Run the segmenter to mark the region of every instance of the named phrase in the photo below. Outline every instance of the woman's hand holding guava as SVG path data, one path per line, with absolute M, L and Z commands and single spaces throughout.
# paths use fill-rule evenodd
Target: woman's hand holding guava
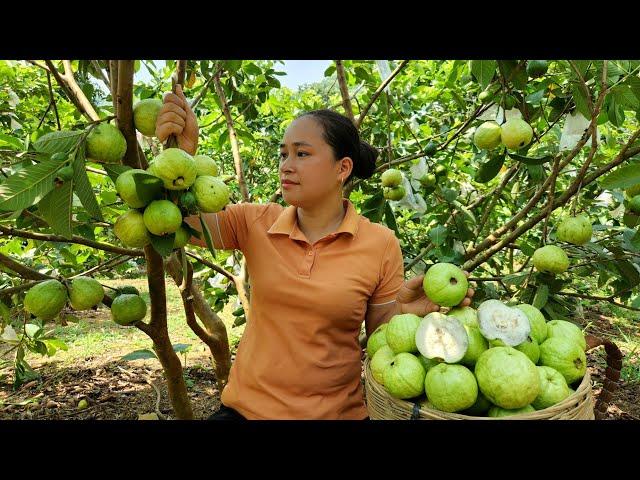
M 440 306 L 436 304 L 425 294 L 423 286 L 424 275 L 420 275 L 407 280 L 403 285 L 398 293 L 396 300 L 401 308 L 401 313 L 411 313 L 420 316 L 424 316 L 432 312 L 436 312 L 440 310 Z M 457 306 L 462 307 L 470 305 L 475 292 L 473 288 L 468 288 L 466 295 L 462 301 Z M 468 277 L 470 273 L 465 271 L 465 275 Z
M 194 156 L 197 149 L 199 127 L 198 129 L 197 119 L 188 102 L 182 90 L 181 85 L 176 85 L 176 93 L 165 93 L 163 100 L 163 105 L 158 115 L 156 126 L 156 136 L 163 144 L 170 135 L 176 135 L 179 148 Z

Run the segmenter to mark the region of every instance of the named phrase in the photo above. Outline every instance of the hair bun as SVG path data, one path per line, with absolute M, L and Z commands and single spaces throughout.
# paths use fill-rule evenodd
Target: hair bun
M 354 175 L 362 179 L 366 179 L 372 176 L 375 170 L 376 162 L 378 155 L 378 151 L 365 141 L 361 141 L 359 150 L 360 156 L 360 160 L 354 164 Z

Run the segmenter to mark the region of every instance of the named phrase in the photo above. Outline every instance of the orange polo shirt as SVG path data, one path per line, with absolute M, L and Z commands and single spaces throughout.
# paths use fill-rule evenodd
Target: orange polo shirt
M 262 204 L 243 203 L 227 206 L 224 211 L 209 215 L 207 220 L 215 247 L 219 249 L 240 249 L 245 256 L 250 275 L 250 314 L 221 398 L 223 403 L 250 419 L 363 419 L 368 416 L 361 383 L 361 352 L 359 336 L 368 305 L 393 302 L 404 280 L 402 255 L 399 243 L 393 231 L 358 214 L 350 201 L 343 199 L 347 211 L 342 223 L 336 231 L 311 244 L 297 225 L 296 206 L 284 207 L 276 203 Z

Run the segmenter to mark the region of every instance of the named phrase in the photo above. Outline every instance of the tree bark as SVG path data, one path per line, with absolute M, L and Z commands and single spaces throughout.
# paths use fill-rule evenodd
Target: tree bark
M 127 144 L 127 149 L 122 163 L 133 168 L 141 169 L 141 164 L 138 152 L 138 143 L 133 118 L 132 98 L 133 94 L 133 84 L 134 64 L 134 60 L 119 60 L 118 65 L 117 111 L 117 123 L 118 127 L 125 137 Z
M 340 90 L 342 99 L 342 104 L 346 114 L 351 120 L 355 125 L 355 120 L 352 106 L 349 94 L 344 67 L 342 60 L 335 60 L 336 68 L 336 72 Z
M 68 60 L 64 60 L 63 63 L 65 71 L 63 76 L 50 60 L 44 60 L 57 82 L 67 94 L 70 100 L 83 115 L 91 121 L 95 121 L 99 120 L 99 117 L 95 110 L 75 80 L 71 66 L 71 62 Z

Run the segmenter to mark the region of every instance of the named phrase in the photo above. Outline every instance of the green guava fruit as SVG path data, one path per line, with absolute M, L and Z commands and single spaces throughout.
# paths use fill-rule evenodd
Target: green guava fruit
M 635 195 L 629 202 L 629 208 L 632 212 L 636 213 L 640 213 L 640 195 Z
M 570 391 L 564 376 L 554 369 L 546 366 L 537 366 L 540 379 L 541 389 L 540 393 L 532 403 L 532 406 L 537 410 L 542 410 L 558 403 L 566 398 L 570 395 Z
M 68 165 L 64 167 L 57 171 L 57 178 L 64 182 L 67 181 L 72 180 L 74 173 L 73 167 L 70 165 Z
M 423 289 L 428 298 L 436 304 L 441 306 L 452 307 L 457 305 L 465 298 L 468 288 L 468 281 L 463 271 L 455 265 L 450 263 L 437 263 L 429 268 L 425 274 L 423 281 Z
M 186 191 L 181 195 L 179 200 L 180 206 L 189 212 L 194 212 L 197 208 L 197 203 L 195 195 L 191 191 Z
M 117 289 L 117 295 L 125 294 L 129 294 L 140 295 L 140 293 L 138 289 L 132 286 L 124 286 Z
M 625 190 L 625 194 L 629 197 L 627 198 L 632 198 L 638 195 L 640 195 L 640 183 L 630 187 Z
M 391 188 L 387 187 L 383 188 L 383 197 L 388 200 L 397 201 L 401 200 L 406 196 L 406 192 L 405 188 L 401 185 Z
M 397 354 L 383 373 L 384 380 L 383 384 L 391 396 L 401 399 L 407 399 L 417 397 L 423 394 L 425 390 L 424 384 L 426 373 L 424 368 L 419 360 L 410 353 L 404 352 Z
M 119 163 L 125 155 L 127 149 L 127 145 L 125 137 L 117 127 L 107 123 L 101 123 L 93 129 L 86 139 L 86 154 L 87 158 L 99 163 Z
M 557 236 L 558 240 L 567 242 L 576 245 L 582 245 L 590 241 L 593 231 L 591 223 L 586 215 L 581 214 L 575 217 L 569 217 L 562 220 L 557 229 Z
M 384 385 L 384 372 L 391 364 L 395 358 L 395 354 L 388 345 L 382 345 L 371 358 L 370 367 L 375 380 L 382 385 Z
M 475 373 L 479 388 L 482 392 L 493 404 L 503 408 L 510 409 L 522 408 L 530 404 L 538 395 L 540 391 L 539 375 L 535 365 L 525 354 L 511 347 L 495 347 L 487 350 L 480 356 L 475 365 Z
M 520 344 L 513 347 L 517 350 L 525 354 L 534 364 L 538 363 L 540 354 L 539 345 L 536 340 L 532 339 L 530 335 L 525 341 Z M 501 347 L 508 346 L 502 340 L 497 339 L 489 341 L 490 347 Z
M 490 150 L 501 144 L 501 127 L 495 121 L 488 121 L 481 124 L 475 131 L 473 141 L 477 148 L 482 149 Z
M 540 310 L 531 305 L 525 304 L 520 304 L 513 307 L 523 311 L 528 318 L 531 330 L 529 335 L 540 345 L 547 337 L 548 333 L 546 320 Z
M 552 320 L 547 323 L 548 329 L 548 338 L 558 337 L 562 338 L 566 338 L 579 345 L 585 352 L 587 348 L 586 340 L 582 331 L 578 326 L 570 322 L 562 320 Z
M 569 258 L 562 248 L 554 245 L 546 245 L 546 246 L 536 249 L 532 257 L 532 261 L 534 266 L 538 271 L 556 274 L 564 273 L 569 268 Z
M 147 171 L 140 169 L 131 169 L 125 171 L 117 177 L 115 184 L 117 193 L 128 206 L 132 208 L 141 208 L 147 205 L 149 202 L 141 199 L 138 195 L 134 175 L 138 173 L 143 174 L 147 174 Z M 159 198 L 162 194 L 162 187 L 157 180 L 153 181 L 158 182 L 157 186 L 153 187 L 155 192 L 154 198 Z
M 435 186 L 437 183 L 437 178 L 435 174 L 433 173 L 428 173 L 419 179 L 419 183 L 420 182 L 422 186 L 430 188 Z
M 155 170 L 155 163 L 156 162 L 152 161 L 150 162 L 149 162 L 146 172 L 156 177 L 160 178 L 157 174 Z
M 167 148 L 154 158 L 152 172 L 156 176 L 163 180 L 165 188 L 171 190 L 183 190 L 187 189 L 195 182 L 197 173 L 196 163 L 193 157 L 185 151 L 178 148 Z
M 427 373 L 430 369 L 439 364 L 442 363 L 443 360 L 435 358 L 430 359 L 421 354 L 417 354 L 417 357 L 422 364 L 425 369 Z
M 447 412 L 456 412 L 470 408 L 476 402 L 478 393 L 478 388 L 476 380 L 473 373 L 466 367 L 461 365 L 452 365 L 443 363 L 434 367 L 427 372 L 425 379 L 425 389 L 427 397 L 431 403 L 436 409 Z
M 446 176 L 447 172 L 447 168 L 443 165 L 441 164 L 437 164 L 434 170 L 435 175 L 438 177 L 442 176 Z
M 57 316 L 67 302 L 67 289 L 62 283 L 54 279 L 50 279 L 37 284 L 29 289 L 26 294 L 24 300 L 24 307 L 26 311 L 43 320 L 51 320 Z
M 490 401 L 484 395 L 479 389 L 476 401 L 471 407 L 460 413 L 471 416 L 485 416 L 492 405 Z
M 174 249 L 182 248 L 188 244 L 191 237 L 190 233 L 187 229 L 182 226 L 181 225 L 175 233 L 175 237 L 174 241 L 173 248 Z
M 152 233 L 159 236 L 176 232 L 182 223 L 182 216 L 179 208 L 172 202 L 168 200 L 155 200 L 145 208 L 143 216 L 144 223 L 147 229 Z
M 382 187 L 395 187 L 399 186 L 402 182 L 402 173 L 400 170 L 391 168 L 383 172 L 381 176 Z
M 525 313 L 519 309 L 510 307 L 495 299 L 491 299 L 483 302 L 477 309 L 480 333 L 488 340 L 501 340 L 508 346 L 513 347 L 520 344 L 525 341 L 530 334 L 531 328 L 529 321 Z
M 635 213 L 628 210 L 624 212 L 623 219 L 623 224 L 629 228 L 633 228 L 639 225 L 640 223 L 640 215 L 636 214 Z
M 553 368 L 562 374 L 566 380 L 567 384 L 571 384 L 578 380 L 582 379 L 586 371 L 586 356 L 584 350 L 571 339 L 564 337 L 549 337 L 540 347 L 540 365 Z
M 463 358 L 461 359 L 460 363 L 470 368 L 473 368 L 481 354 L 489 348 L 489 344 L 480 331 L 478 327 L 472 327 L 465 325 L 464 326 L 468 339 L 468 347 Z
M 537 78 L 542 76 L 546 74 L 548 69 L 548 62 L 545 60 L 529 60 L 527 63 L 527 73 L 530 78 Z
M 138 248 L 142 248 L 151 242 L 151 238 L 144 222 L 144 218 L 142 213 L 135 210 L 129 210 L 117 219 L 114 226 L 114 233 L 126 246 Z
M 487 414 L 488 417 L 503 417 L 531 413 L 536 411 L 531 405 L 527 405 L 521 408 L 511 409 L 506 409 L 495 406 L 490 408 Z
M 367 340 L 366 351 L 369 358 L 373 357 L 378 349 L 379 349 L 383 346 L 387 345 L 386 335 L 386 331 L 388 324 L 384 323 L 377 328 L 369 337 Z
M 512 118 L 504 123 L 501 128 L 501 141 L 509 150 L 518 150 L 528 145 L 531 141 L 533 137 L 533 131 L 530 125 L 525 121 L 519 118 Z
M 449 317 L 439 312 L 432 312 L 427 315 L 421 320 L 415 333 L 415 341 L 418 351 L 427 358 L 432 359 L 440 359 L 448 363 L 455 363 L 461 360 L 464 356 L 468 349 L 469 341 L 465 328 L 461 322 L 455 317 Z
M 397 354 L 404 352 L 418 353 L 418 349 L 416 345 L 416 332 L 421 321 L 421 318 L 413 314 L 399 314 L 393 316 L 388 323 L 385 332 L 387 345 Z
M 195 155 L 194 159 L 196 163 L 197 172 L 197 176 L 212 176 L 217 177 L 219 173 L 218 167 L 214 160 L 210 157 L 205 155 Z
M 504 110 L 510 110 L 514 108 L 517 102 L 516 98 L 511 95 L 507 95 L 503 97 L 503 106 Z
M 206 175 L 197 177 L 191 189 L 196 199 L 196 202 L 201 212 L 212 213 L 219 212 L 229 203 L 230 197 L 230 192 L 228 187 L 220 178 Z
M 149 98 L 137 102 L 133 107 L 134 124 L 136 129 L 144 135 L 150 137 L 155 136 L 156 124 L 158 116 L 163 104 L 162 100 L 158 99 Z
M 74 310 L 87 310 L 99 304 L 104 297 L 104 289 L 100 283 L 93 278 L 85 276 L 81 276 L 72 280 L 69 291 L 70 304 Z
M 463 325 L 473 327 L 479 327 L 477 312 L 476 310 L 469 306 L 463 307 L 457 307 L 451 308 L 447 314 L 447 316 L 453 316 L 459 319 Z
M 146 316 L 147 306 L 143 298 L 138 295 L 128 294 L 123 294 L 116 297 L 112 303 L 111 309 L 112 319 L 117 323 L 121 325 L 128 325 L 143 319 Z
M 431 156 L 435 154 L 437 152 L 438 146 L 435 142 L 431 141 L 430 140 L 424 149 L 424 154 L 427 156 Z

